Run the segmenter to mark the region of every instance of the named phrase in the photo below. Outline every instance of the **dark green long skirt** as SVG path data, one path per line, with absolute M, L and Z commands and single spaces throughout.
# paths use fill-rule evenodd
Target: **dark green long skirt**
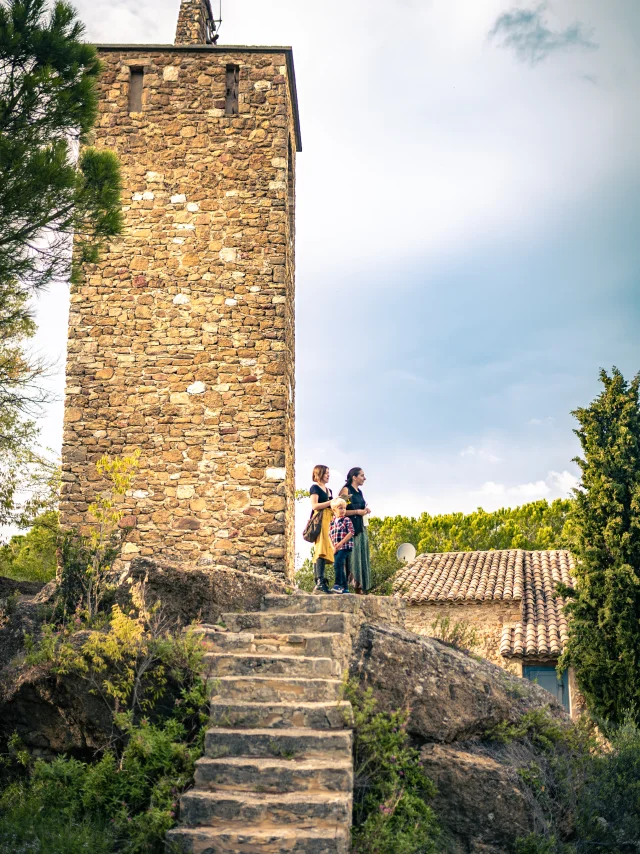
M 368 592 L 371 586 L 371 578 L 369 560 L 369 547 L 366 527 L 361 533 L 356 535 L 353 541 L 354 544 L 349 559 L 350 564 L 349 569 L 351 577 L 352 583 L 360 587 L 364 593 Z

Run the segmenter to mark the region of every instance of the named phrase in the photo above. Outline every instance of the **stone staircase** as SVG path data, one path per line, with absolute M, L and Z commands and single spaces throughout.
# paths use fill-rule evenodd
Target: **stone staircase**
M 206 733 L 205 754 L 197 763 L 194 788 L 181 797 L 181 825 L 167 834 L 167 850 L 198 854 L 349 854 L 353 777 L 352 762 L 351 705 L 341 699 L 343 678 L 355 635 L 363 621 L 403 622 L 402 603 L 396 600 L 348 595 L 267 595 L 259 612 L 223 615 L 225 628 L 202 626 L 211 666 L 211 727 Z

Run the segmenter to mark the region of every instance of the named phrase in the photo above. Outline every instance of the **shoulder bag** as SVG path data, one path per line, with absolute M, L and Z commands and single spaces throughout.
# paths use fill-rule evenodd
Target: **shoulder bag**
M 318 511 L 312 511 L 311 515 L 305 527 L 302 535 L 304 540 L 310 543 L 315 543 L 319 537 L 322 529 L 323 510 Z

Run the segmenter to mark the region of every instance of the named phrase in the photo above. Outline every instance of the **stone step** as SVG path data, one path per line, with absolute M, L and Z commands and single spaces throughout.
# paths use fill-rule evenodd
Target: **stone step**
M 310 759 L 322 755 L 331 754 L 342 760 L 351 758 L 352 736 L 351 730 L 312 729 L 291 727 L 279 729 L 269 728 L 244 729 L 222 728 L 208 729 L 205 736 L 205 756 L 211 758 L 238 757 L 272 757 L 284 759 Z
M 352 762 L 350 758 L 341 760 L 334 755 L 319 754 L 312 759 L 284 759 L 272 758 L 226 757 L 218 759 L 204 757 L 196 761 L 195 786 L 197 790 L 267 793 L 303 792 L 339 792 L 351 795 L 353 784 Z
M 261 654 L 270 654 L 298 655 L 314 657 L 344 658 L 349 652 L 348 643 L 349 639 L 342 634 L 325 632 L 313 633 L 275 633 L 231 632 L 203 632 L 203 640 L 207 650 L 213 652 L 241 652 Z
M 194 828 L 176 827 L 167 833 L 167 854 L 239 854 L 348 854 L 350 846 L 350 830 L 341 827 L 309 829 L 293 825 L 243 828 L 234 825 L 214 828 Z
M 258 676 L 317 677 L 339 676 L 341 672 L 340 664 L 329 658 L 278 655 L 274 654 L 245 654 L 207 653 L 204 657 L 205 664 L 212 668 L 208 672 L 214 676 L 238 676 L 247 675 Z
M 340 634 L 345 633 L 350 633 L 355 624 L 353 615 L 348 613 L 340 613 L 324 612 L 307 614 L 298 612 L 262 611 L 237 614 L 233 613 L 222 615 L 226 627 L 233 632 L 251 632 L 255 634 L 274 633 L 282 634 L 299 633 L 315 633 L 324 632 Z
M 360 597 L 353 594 L 327 595 L 296 594 L 292 595 L 274 594 L 266 594 L 261 604 L 262 610 L 268 611 L 292 612 L 309 614 L 322 613 L 347 613 L 354 614 L 358 612 L 360 605 Z
M 240 651 L 255 652 L 253 644 L 254 634 L 247 632 L 238 633 L 227 631 L 220 632 L 216 631 L 211 632 L 205 629 L 199 632 L 202 636 L 205 649 L 209 651 L 223 652 Z
M 390 622 L 399 625 L 404 625 L 406 603 L 399 598 L 391 597 L 344 595 L 311 595 L 297 594 L 293 595 L 267 594 L 263 599 L 261 607 L 264 612 L 297 613 L 317 614 L 322 613 L 343 613 L 352 615 L 358 620 Z
M 351 726 L 353 722 L 353 711 L 349 702 L 344 701 L 328 703 L 303 703 L 297 702 L 281 703 L 238 702 L 213 700 L 210 704 L 211 726 L 257 728 L 287 728 L 338 729 Z
M 225 676 L 208 679 L 210 698 L 220 700 L 243 700 L 249 702 L 258 702 L 277 703 L 290 701 L 317 702 L 336 701 L 341 697 L 342 683 L 340 679 L 266 676 Z
M 237 823 L 248 826 L 264 823 L 304 825 L 316 828 L 323 826 L 349 826 L 351 819 L 351 795 L 342 793 L 287 792 L 274 794 L 214 792 L 192 789 L 181 796 L 180 809 L 181 820 L 191 826 L 207 826 L 214 827 L 219 824 Z

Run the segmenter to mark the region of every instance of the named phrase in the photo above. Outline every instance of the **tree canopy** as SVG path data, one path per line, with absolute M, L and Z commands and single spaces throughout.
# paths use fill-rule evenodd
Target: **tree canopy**
M 575 596 L 568 604 L 570 636 L 563 663 L 574 666 L 578 683 L 591 710 L 599 719 L 619 725 L 630 712 L 640 722 L 640 404 L 639 399 L 640 373 L 629 383 L 615 367 L 610 376 L 603 370 L 599 376 L 604 389 L 589 407 L 578 409 L 573 413 L 580 425 L 576 432 L 584 455 L 575 460 L 583 471 L 570 519 L 574 529 L 573 550 L 577 559 Z
M 31 291 L 38 290 L 55 278 L 65 278 L 85 260 L 95 260 L 100 242 L 118 233 L 121 228 L 119 165 L 116 157 L 110 152 L 85 148 L 77 158 L 79 147 L 86 144 L 97 115 L 96 79 L 101 67 L 94 47 L 81 41 L 84 29 L 69 3 L 56 2 L 47 16 L 45 0 L 8 0 L 0 5 L 0 287 L 15 286 Z M 77 247 L 71 261 L 70 238 L 73 233 Z
M 46 365 L 28 352 L 28 342 L 35 332 L 30 298 L 55 279 L 77 278 L 83 261 L 96 261 L 102 243 L 122 230 L 119 164 L 114 154 L 86 147 L 97 115 L 96 79 L 101 67 L 94 47 L 81 41 L 84 29 L 70 4 L 55 1 L 49 10 L 45 0 L 0 0 L 0 523 L 25 523 L 24 506 L 15 500 L 21 491 L 25 497 L 34 488 L 33 477 L 43 478 L 42 457 L 36 450 L 38 433 L 35 419 L 48 396 L 39 381 L 46 372 Z
M 543 499 L 513 508 L 504 508 L 491 512 L 480 509 L 467 514 L 461 512 L 433 515 L 425 512 L 418 517 L 391 516 L 371 519 L 368 530 L 371 548 L 372 570 L 375 579 L 388 591 L 388 580 L 401 565 L 395 556 L 396 548 L 403 542 L 413 543 L 418 553 L 504 549 L 524 549 L 529 550 L 567 548 L 569 533 L 567 520 L 571 503 L 569 499 L 557 499 L 550 503 Z

